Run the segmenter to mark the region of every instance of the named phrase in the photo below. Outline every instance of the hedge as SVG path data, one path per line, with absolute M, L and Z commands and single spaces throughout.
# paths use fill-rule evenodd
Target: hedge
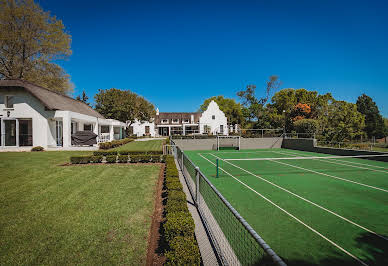
M 92 156 L 71 156 L 70 158 L 70 162 L 73 164 L 86 164 L 90 162 L 91 160 L 92 162 Z
M 194 238 L 192 237 L 177 236 L 170 242 L 170 246 L 171 250 L 166 253 L 166 257 L 167 261 L 166 265 L 200 265 L 201 262 L 200 257 L 199 249 L 196 242 Z
M 132 138 L 124 138 L 126 139 L 118 140 L 114 140 L 110 142 L 106 142 L 102 143 L 99 144 L 99 148 L 104 150 L 113 148 L 118 147 L 120 146 L 128 143 L 134 141 Z
M 118 158 L 118 162 L 121 163 L 127 163 L 129 159 L 128 156 L 129 155 L 119 155 Z
M 99 155 L 97 156 L 93 156 L 91 157 L 91 161 L 93 161 L 93 163 L 101 163 L 103 159 L 103 156 Z
M 93 152 L 93 155 L 98 156 L 102 155 L 103 156 L 112 155 L 116 155 L 119 153 L 116 151 L 100 151 L 102 150 Z
M 117 157 L 116 155 L 109 155 L 107 156 L 106 157 L 106 162 L 109 163 L 116 163 Z
M 201 265 L 201 259 L 196 239 L 195 240 L 194 233 L 195 225 L 187 206 L 186 195 L 183 191 L 183 187 L 180 182 L 178 173 L 173 156 L 169 156 L 165 157 L 166 165 L 166 170 L 165 186 L 167 190 L 167 203 L 165 207 L 166 221 L 163 226 L 168 246 L 168 250 L 165 254 L 167 260 L 165 264 L 168 265 Z
M 44 148 L 41 146 L 37 146 L 32 148 L 31 149 L 32 152 L 44 151 Z
M 126 150 L 128 151 L 122 150 L 124 151 L 119 151 L 119 154 L 124 155 L 161 155 L 164 153 L 161 151 L 130 151 Z
M 161 161 L 161 155 L 146 155 L 142 154 L 144 155 L 130 155 L 130 162 L 133 163 L 147 163 L 151 162 L 156 163 L 160 163 Z

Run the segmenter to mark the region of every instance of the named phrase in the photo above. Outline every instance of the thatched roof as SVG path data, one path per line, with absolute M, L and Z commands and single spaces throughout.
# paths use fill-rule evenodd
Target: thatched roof
M 100 118 L 104 118 L 102 115 L 86 104 L 82 102 L 62 94 L 54 92 L 26 81 L 18 80 L 0 80 L 0 90 L 5 88 L 6 89 L 13 88 L 24 89 L 38 99 L 47 109 L 52 110 L 57 110 L 70 111 L 86 115 Z

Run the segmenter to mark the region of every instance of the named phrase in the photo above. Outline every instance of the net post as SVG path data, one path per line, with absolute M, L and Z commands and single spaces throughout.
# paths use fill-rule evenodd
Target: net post
M 238 140 L 238 150 L 241 150 L 241 146 L 240 148 L 241 144 L 241 138 L 239 135 Z
M 197 207 L 199 206 L 199 177 L 200 173 L 199 168 L 198 166 L 195 167 L 196 181 L 196 198 L 195 202 Z
M 216 162 L 216 178 L 220 177 L 219 176 L 219 160 L 217 157 Z

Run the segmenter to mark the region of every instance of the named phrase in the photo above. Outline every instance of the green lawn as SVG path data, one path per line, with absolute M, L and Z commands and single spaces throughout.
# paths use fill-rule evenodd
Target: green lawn
M 139 141 L 134 141 L 121 146 L 113 149 L 111 150 L 115 150 L 119 151 L 122 150 L 128 151 L 126 150 L 139 151 L 157 151 L 162 150 L 162 145 L 164 140 L 160 139 L 155 139 L 157 140 Z
M 116 165 L 58 166 L 69 161 L 69 156 L 73 155 L 86 154 L 81 152 L 43 152 L 39 153 L 0 153 L 0 265 L 33 264 L 60 265 L 66 264 L 105 265 L 129 264 L 133 265 L 144 264 L 146 255 L 147 243 L 154 203 L 154 191 L 160 168 L 156 165 Z
M 219 178 L 216 178 L 216 157 L 227 159 L 320 156 L 324 157 L 329 155 L 281 149 L 270 150 L 220 151 L 184 151 L 187 156 L 197 165 L 213 184 L 269 245 L 290 265 L 359 265 L 358 261 L 341 250 L 337 245 L 368 265 L 387 265 L 388 239 L 388 211 L 387 207 L 388 173 L 388 163 L 354 158 L 328 161 L 324 160 L 284 160 L 279 163 L 272 160 L 252 161 L 231 161 L 232 165 L 224 161 L 218 161 L 221 168 Z M 243 245 L 245 240 L 233 241 L 236 237 L 228 228 L 230 223 L 224 218 L 220 218 L 219 223 L 226 233 L 226 237 L 232 240 L 231 244 L 237 253 Z M 210 205 L 216 215 L 219 207 Z M 382 238 L 370 232 L 378 233 Z M 368 185 L 363 187 L 360 183 Z M 346 183 L 343 179 L 350 180 Z

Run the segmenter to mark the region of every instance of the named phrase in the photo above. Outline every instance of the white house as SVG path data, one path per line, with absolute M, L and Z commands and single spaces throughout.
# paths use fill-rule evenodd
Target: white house
M 156 116 L 153 122 L 149 122 L 141 123 L 137 122 L 130 126 L 130 133 L 140 136 L 146 135 L 155 136 L 185 135 L 202 134 L 210 134 L 217 135 L 215 134 L 228 135 L 227 119 L 224 113 L 219 108 L 216 102 L 211 101 L 206 111 L 202 113 L 196 112 L 191 113 L 185 112 L 159 112 L 158 108 L 156 111 Z
M 92 131 L 98 135 L 97 142 L 104 142 L 124 138 L 126 124 L 116 120 L 106 119 L 100 114 L 89 106 L 72 98 L 46 89 L 28 82 L 19 80 L 0 80 L 0 149 L 4 149 L 8 147 L 41 146 L 45 148 L 52 147 L 62 147 L 67 148 L 72 146 L 71 139 L 71 134 L 80 131 Z

